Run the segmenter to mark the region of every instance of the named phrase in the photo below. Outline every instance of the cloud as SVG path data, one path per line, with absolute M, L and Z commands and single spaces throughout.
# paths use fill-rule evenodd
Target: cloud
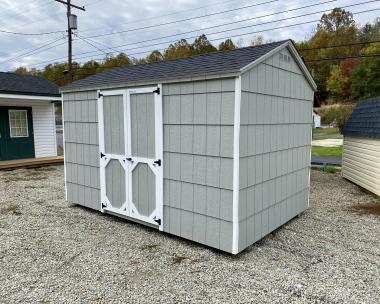
M 86 37 L 120 31 L 152 26 L 146 29 L 126 32 L 121 34 L 92 38 L 93 44 L 107 52 L 111 52 L 111 48 L 124 51 L 128 54 L 138 58 L 155 49 L 163 50 L 170 41 L 174 41 L 180 38 L 189 38 L 205 32 L 215 45 L 225 38 L 231 37 L 235 41 L 242 39 L 247 46 L 258 35 L 263 35 L 265 39 L 278 40 L 291 38 L 297 41 L 304 39 L 309 36 L 317 23 L 292 26 L 294 24 L 320 18 L 321 13 L 300 18 L 274 22 L 281 19 L 340 6 L 355 4 L 358 1 L 348 0 L 340 0 L 303 9 L 261 18 L 257 17 L 317 3 L 312 0 L 293 0 L 289 1 L 279 0 L 274 2 L 206 17 L 193 19 L 164 26 L 153 26 L 155 25 L 236 8 L 269 1 L 265 0 L 248 1 L 230 0 L 219 1 L 213 0 L 150 0 L 130 1 L 108 0 L 72 0 L 76 5 L 85 6 L 87 11 L 72 10 L 78 17 L 78 36 Z M 0 33 L 0 70 L 9 70 L 22 66 L 42 68 L 46 64 L 56 59 L 61 62 L 66 60 L 67 48 L 63 34 L 57 34 L 46 36 L 23 36 L 4 34 Z M 32 33 L 62 30 L 66 30 L 65 6 L 52 0 L 22 0 L 18 1 L 2 0 L 6 9 L 0 11 L 0 29 Z M 104 53 L 76 37 L 73 45 L 75 58 L 80 61 L 104 58 Z M 370 13 L 354 16 L 357 23 L 362 24 L 375 19 L 378 15 L 378 10 Z M 353 12 L 380 7 L 375 2 L 347 9 Z M 207 29 L 209 27 L 230 22 L 243 20 L 249 18 L 258 18 L 231 25 L 223 26 Z M 62 40 L 24 56 L 27 52 L 45 45 L 58 38 Z M 282 26 L 290 26 L 285 28 L 259 33 L 253 32 Z M 222 30 L 233 29 L 239 27 L 247 27 L 243 29 L 236 29 L 228 32 L 211 34 Z M 157 40 L 160 37 L 170 35 L 174 37 Z M 135 43 L 152 39 L 156 40 L 140 44 Z M 195 31 L 188 34 L 176 35 L 188 31 Z M 257 25 L 264 22 L 273 22 L 262 25 Z M 328 0 L 318 0 L 319 4 Z M 247 34 L 239 37 L 240 34 Z M 158 44 L 147 47 L 151 44 Z M 17 60 L 12 59 L 18 56 Z

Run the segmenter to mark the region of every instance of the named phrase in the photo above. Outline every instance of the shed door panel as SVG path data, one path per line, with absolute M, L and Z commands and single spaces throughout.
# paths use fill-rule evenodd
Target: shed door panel
M 130 100 L 131 112 L 131 122 L 132 152 L 132 156 L 136 157 L 149 158 L 155 158 L 155 106 L 154 104 L 155 100 L 155 96 L 151 93 L 146 94 L 131 94 Z
M 104 127 L 105 152 L 110 154 L 125 155 L 125 147 L 124 140 L 125 142 L 124 125 L 124 116 L 123 95 L 118 95 L 114 96 L 104 96 L 103 101 Z
M 126 106 L 126 96 L 122 91 L 104 93 L 103 97 L 99 98 L 99 105 L 98 109 L 99 123 L 100 169 L 101 193 L 101 211 L 105 210 L 124 215 L 127 215 L 127 198 L 128 189 L 127 172 L 125 156 L 126 150 L 126 120 L 125 116 Z
M 135 218 L 158 226 L 162 231 L 163 187 L 162 160 L 163 149 L 162 144 L 162 98 L 157 87 L 151 87 L 131 90 L 128 90 L 127 97 L 127 109 L 130 109 L 128 118 L 129 124 L 130 139 L 128 147 L 131 161 L 128 166 L 129 174 L 129 187 L 131 191 L 129 194 L 129 215 Z

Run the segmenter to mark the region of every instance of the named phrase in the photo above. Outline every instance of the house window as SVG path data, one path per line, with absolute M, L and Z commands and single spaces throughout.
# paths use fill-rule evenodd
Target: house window
M 29 136 L 28 131 L 28 126 L 27 111 L 25 110 L 9 110 L 9 117 L 10 133 L 10 137 L 12 138 L 23 137 L 27 137 Z

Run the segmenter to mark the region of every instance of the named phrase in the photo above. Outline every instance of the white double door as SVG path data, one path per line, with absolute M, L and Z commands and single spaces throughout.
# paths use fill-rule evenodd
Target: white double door
M 103 91 L 98 91 L 98 112 L 100 163 L 101 211 L 119 214 L 158 226 L 162 231 L 163 223 L 163 166 L 162 162 L 163 150 L 162 99 L 161 85 L 157 86 L 123 90 Z

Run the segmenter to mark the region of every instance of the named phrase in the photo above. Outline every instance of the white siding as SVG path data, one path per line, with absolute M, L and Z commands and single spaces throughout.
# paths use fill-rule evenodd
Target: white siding
M 344 146 L 342 168 L 342 176 L 347 179 L 368 190 L 380 196 L 380 140 L 376 139 L 371 139 L 348 137 L 344 137 Z
M 56 156 L 57 154 L 56 138 L 55 127 L 55 121 L 54 104 L 50 103 L 38 105 L 32 105 L 34 134 L 35 154 L 36 157 L 43 157 Z
M 4 99 L 0 99 L 0 106 L 9 106 L 28 107 L 32 107 L 33 123 L 34 136 L 35 154 L 36 158 L 40 157 L 44 157 L 57 156 L 56 133 L 55 125 L 55 121 L 54 104 L 49 101 L 35 101 Z

